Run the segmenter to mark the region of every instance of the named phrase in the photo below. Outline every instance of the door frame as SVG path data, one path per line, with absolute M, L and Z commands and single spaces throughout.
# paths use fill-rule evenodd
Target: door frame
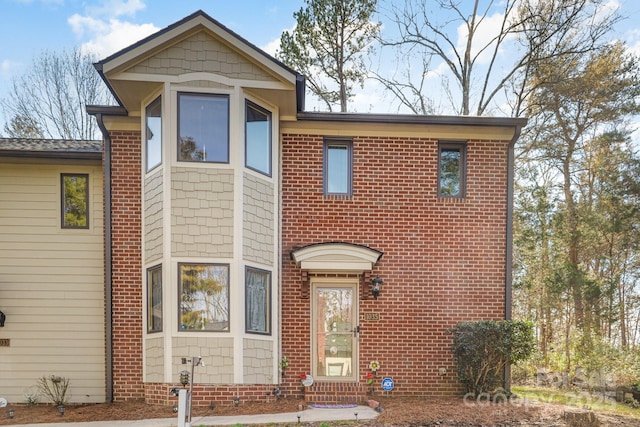
M 351 376 L 338 376 L 334 377 L 325 375 L 319 375 L 317 363 L 317 333 L 316 329 L 317 321 L 316 296 L 316 290 L 319 288 L 347 288 L 352 290 L 352 312 L 351 316 L 353 327 L 356 328 L 359 324 L 359 289 L 360 285 L 358 277 L 311 277 L 310 284 L 310 335 L 311 350 L 310 353 L 312 374 L 316 380 L 320 381 L 337 382 L 357 382 L 359 377 L 359 333 L 350 336 L 352 340 L 351 371 Z

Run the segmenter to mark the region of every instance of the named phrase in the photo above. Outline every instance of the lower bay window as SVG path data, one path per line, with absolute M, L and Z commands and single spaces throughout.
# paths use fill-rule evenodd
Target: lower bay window
M 206 264 L 202 263 L 194 264 L 178 263 L 179 277 L 178 283 L 179 293 L 179 329 L 183 331 L 208 331 L 229 332 L 229 264 Z

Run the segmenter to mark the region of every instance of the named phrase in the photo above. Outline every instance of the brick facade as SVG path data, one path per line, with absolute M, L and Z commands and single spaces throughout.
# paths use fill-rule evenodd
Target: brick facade
M 285 134 L 282 138 L 282 261 L 282 353 L 290 356 L 289 372 L 284 380 L 286 387 L 293 391 L 299 388 L 298 374 L 309 371 L 310 314 L 311 306 L 307 293 L 301 291 L 301 271 L 289 257 L 291 250 L 310 244 L 337 241 L 364 245 L 385 253 L 370 274 L 381 276 L 385 280 L 379 300 L 370 299 L 369 284 L 364 284 L 360 297 L 359 383 L 317 383 L 307 389 L 307 399 L 331 401 L 352 400 L 357 393 L 363 399 L 370 360 L 381 362 L 379 377 L 391 376 L 395 382 L 394 395 L 441 395 L 457 393 L 461 390 L 455 373 L 451 350 L 452 339 L 447 330 L 458 322 L 485 319 L 503 319 L 505 315 L 506 218 L 507 206 L 507 141 L 469 141 L 467 148 L 467 197 L 460 200 L 438 198 L 436 194 L 437 176 L 437 140 L 425 138 L 375 137 L 354 137 L 353 142 L 353 195 L 349 197 L 323 197 L 323 135 L 305 135 Z M 381 320 L 374 322 L 364 320 L 364 313 L 378 313 Z M 380 383 L 376 379 L 376 388 L 380 393 Z
M 467 197 L 461 200 L 436 198 L 437 164 L 437 140 L 425 138 L 355 137 L 353 141 L 353 197 L 323 196 L 322 175 L 323 135 L 284 134 L 282 138 L 282 354 L 289 356 L 290 364 L 280 386 L 284 395 L 304 396 L 298 374 L 309 372 L 310 322 L 311 308 L 308 290 L 304 289 L 303 273 L 288 256 L 293 249 L 315 243 L 338 241 L 368 246 L 385 253 L 370 274 L 385 278 L 379 300 L 372 299 L 367 278 L 360 288 L 359 382 L 317 382 L 303 391 L 307 401 L 331 403 L 364 399 L 369 388 L 365 379 L 371 359 L 382 363 L 377 377 L 391 376 L 396 383 L 393 395 L 445 395 L 460 392 L 451 353 L 451 336 L 445 331 L 461 320 L 504 319 L 507 146 L 506 141 L 469 141 L 467 148 Z M 113 146 L 113 201 L 114 388 L 116 400 L 144 398 L 150 403 L 171 404 L 169 391 L 173 384 L 142 383 L 142 305 L 140 136 L 138 132 L 115 132 L 111 134 Z M 269 400 L 273 386 L 244 384 L 236 386 L 196 385 L 193 404 L 226 403 L 236 395 L 243 400 Z M 365 313 L 379 313 L 380 321 L 365 321 Z M 375 393 L 381 393 L 377 378 Z
M 144 398 L 142 344 L 143 323 L 142 312 L 142 246 L 141 143 L 140 132 L 115 131 L 110 133 L 112 144 L 112 240 L 113 344 L 113 375 L 114 401 Z

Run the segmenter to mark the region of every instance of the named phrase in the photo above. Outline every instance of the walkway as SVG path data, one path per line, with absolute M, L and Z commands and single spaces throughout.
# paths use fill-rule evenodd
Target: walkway
M 300 423 L 328 421 L 348 421 L 365 420 L 375 419 L 378 414 L 375 410 L 367 406 L 359 406 L 350 408 L 309 408 L 301 412 L 273 414 L 221 416 L 192 417 L 191 427 L 206 426 L 217 426 L 263 424 L 273 424 L 278 423 L 293 424 L 298 422 L 298 414 Z M 166 418 L 164 419 L 154 419 L 130 421 L 105 421 L 66 423 L 27 424 L 13 425 L 11 427 L 59 427 L 64 426 L 83 427 L 177 427 L 177 418 Z

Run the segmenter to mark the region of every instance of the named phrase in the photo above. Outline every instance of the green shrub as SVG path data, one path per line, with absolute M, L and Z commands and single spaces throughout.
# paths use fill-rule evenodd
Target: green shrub
M 526 359 L 533 353 L 535 346 L 533 334 L 533 325 L 529 322 L 503 320 L 505 321 L 498 321 L 461 322 L 449 331 L 453 334 L 453 350 L 458 376 L 468 392 L 477 395 L 486 392 L 490 392 L 501 386 L 504 380 L 504 369 L 507 364 L 513 364 Z

